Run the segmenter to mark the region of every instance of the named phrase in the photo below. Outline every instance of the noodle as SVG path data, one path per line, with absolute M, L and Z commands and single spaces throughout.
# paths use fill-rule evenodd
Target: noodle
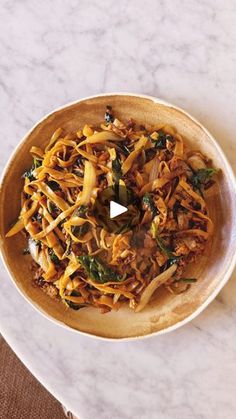
M 203 253 L 207 243 L 213 234 L 214 226 L 209 214 L 204 196 L 204 190 L 208 183 L 214 184 L 213 176 L 218 172 L 204 163 L 210 161 L 199 152 L 192 152 L 190 158 L 182 137 L 170 126 L 164 126 L 152 132 L 129 121 L 127 125 L 113 117 L 112 109 L 108 107 L 105 116 L 105 121 L 99 128 L 86 125 L 75 132 L 65 132 L 60 126 L 52 135 L 45 150 L 35 146 L 30 149 L 35 162 L 31 169 L 26 171 L 19 217 L 14 226 L 6 233 L 7 238 L 24 231 L 29 243 L 29 252 L 38 266 L 34 280 L 41 288 L 50 281 L 50 290 L 54 290 L 53 296 L 75 311 L 88 305 L 98 308 L 104 313 L 113 310 L 117 310 L 125 303 L 136 312 L 143 310 L 160 286 L 164 286 L 167 292 L 182 292 L 190 287 L 181 285 L 185 267 Z M 129 222 L 123 230 L 115 232 L 108 231 L 99 224 L 94 211 L 97 194 L 110 186 L 118 188 L 120 200 L 127 203 L 129 186 L 135 191 L 140 201 L 137 214 L 134 207 L 133 218 L 139 217 L 139 224 L 134 228 L 129 228 Z M 196 169 L 196 161 L 200 167 Z

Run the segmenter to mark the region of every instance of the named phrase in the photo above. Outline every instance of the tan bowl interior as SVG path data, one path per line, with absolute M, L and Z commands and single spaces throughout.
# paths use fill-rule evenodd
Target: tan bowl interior
M 235 182 L 230 169 L 223 155 L 210 136 L 202 127 L 183 112 L 172 107 L 155 102 L 151 99 L 126 95 L 113 95 L 93 98 L 81 101 L 54 112 L 38 124 L 26 137 L 17 149 L 9 164 L 2 182 L 0 197 L 0 238 L 3 257 L 13 279 L 20 290 L 38 309 L 55 320 L 77 330 L 108 338 L 122 338 L 143 336 L 169 328 L 186 319 L 201 307 L 205 306 L 212 295 L 225 281 L 235 253 L 235 232 L 236 226 L 235 215 L 236 211 Z M 76 311 L 67 308 L 61 303 L 52 300 L 38 288 L 32 286 L 32 275 L 30 269 L 31 257 L 22 255 L 22 248 L 26 247 L 21 234 L 7 239 L 4 236 L 10 225 L 18 216 L 20 205 L 20 193 L 23 182 L 21 178 L 22 174 L 31 164 L 31 158 L 29 152 L 32 145 L 44 146 L 56 128 L 61 127 L 67 131 L 76 130 L 86 123 L 97 125 L 103 119 L 105 107 L 108 103 L 112 106 L 117 117 L 124 121 L 132 117 L 137 123 L 154 126 L 159 123 L 166 123 L 171 125 L 183 136 L 190 147 L 194 149 L 199 149 L 213 160 L 214 165 L 222 169 L 222 174 L 219 184 L 219 193 L 215 188 L 208 200 L 211 215 L 215 224 L 215 231 L 212 243 L 208 247 L 206 253 L 198 263 L 188 268 L 188 274 L 200 280 L 195 284 L 184 294 L 174 296 L 163 290 L 159 290 L 150 304 L 141 312 L 136 314 L 127 307 L 123 307 L 119 312 L 113 312 L 103 315 L 97 310 L 92 308 L 86 308 Z

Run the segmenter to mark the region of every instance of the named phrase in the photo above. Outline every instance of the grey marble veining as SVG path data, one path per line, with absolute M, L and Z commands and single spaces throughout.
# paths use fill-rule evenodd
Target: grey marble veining
M 186 109 L 206 125 L 220 143 L 236 171 L 235 121 L 236 117 L 236 3 L 232 0 L 223 2 L 219 0 L 129 0 L 101 2 L 97 0 L 50 0 L 2 0 L 0 4 L 0 117 L 0 171 L 21 138 L 34 123 L 51 110 L 77 98 L 103 92 L 117 91 L 138 92 L 161 97 Z M 0 273 L 1 286 L 0 299 L 0 330 L 17 354 L 42 383 L 60 400 L 83 419 L 130 419 L 136 417 L 140 419 L 209 419 L 235 419 L 236 403 L 235 395 L 236 381 L 236 272 L 215 301 L 192 323 L 170 334 L 138 342 L 118 343 L 100 342 L 65 330 L 43 318 L 20 296 L 1 264 Z

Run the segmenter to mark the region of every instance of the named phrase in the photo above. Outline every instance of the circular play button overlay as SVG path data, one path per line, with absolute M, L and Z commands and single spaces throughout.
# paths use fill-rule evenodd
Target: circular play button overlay
M 99 226 L 105 228 L 108 232 L 119 234 L 134 228 L 140 221 L 141 212 L 140 207 L 140 200 L 134 193 L 132 190 L 122 185 L 115 185 L 110 187 L 109 187 L 98 193 L 94 206 L 94 216 Z

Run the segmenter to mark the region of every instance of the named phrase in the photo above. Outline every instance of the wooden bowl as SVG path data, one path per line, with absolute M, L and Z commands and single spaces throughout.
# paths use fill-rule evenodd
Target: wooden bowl
M 207 130 L 198 122 L 182 110 L 155 98 L 138 95 L 126 94 L 108 94 L 87 98 L 65 106 L 47 116 L 36 125 L 23 139 L 12 156 L 6 168 L 3 176 L 0 194 L 0 244 L 4 261 L 9 273 L 17 287 L 28 301 L 43 314 L 61 324 L 75 330 L 95 336 L 110 339 L 119 339 L 143 337 L 148 335 L 162 333 L 172 330 L 186 323 L 202 311 L 213 299 L 228 280 L 232 272 L 236 259 L 236 182 L 231 168 L 220 147 Z M 214 188 L 208 199 L 210 213 L 215 225 L 213 241 L 197 264 L 190 265 L 187 274 L 200 279 L 187 292 L 179 295 L 172 295 L 163 290 L 158 290 L 155 297 L 147 307 L 139 313 L 135 313 L 127 307 L 123 307 L 117 312 L 112 312 L 104 315 L 94 308 L 84 308 L 78 311 L 69 310 L 63 303 L 52 300 L 38 288 L 33 286 L 32 275 L 30 268 L 31 256 L 22 256 L 22 250 L 25 246 L 24 240 L 21 234 L 6 239 L 5 235 L 10 225 L 18 216 L 20 207 L 20 193 L 23 185 L 22 174 L 31 164 L 31 158 L 29 152 L 32 145 L 44 146 L 52 134 L 59 126 L 68 131 L 76 130 L 86 123 L 97 125 L 103 119 L 104 109 L 107 104 L 112 106 L 117 117 L 122 120 L 126 120 L 131 117 L 137 122 L 144 125 L 154 125 L 161 122 L 173 126 L 184 138 L 186 142 L 191 148 L 200 150 L 211 158 L 215 167 L 221 168 L 222 172 L 218 187 Z

